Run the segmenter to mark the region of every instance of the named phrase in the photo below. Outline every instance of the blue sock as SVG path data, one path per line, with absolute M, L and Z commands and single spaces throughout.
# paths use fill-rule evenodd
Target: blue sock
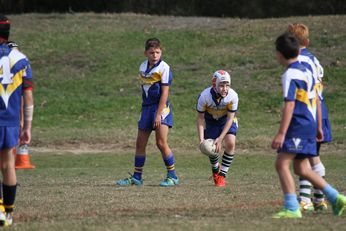
M 164 162 L 166 166 L 167 170 L 167 176 L 172 178 L 177 179 L 174 163 L 174 156 L 172 152 L 168 157 L 167 156 L 165 160 L 164 158 Z
M 289 210 L 291 211 L 295 211 L 299 209 L 299 205 L 297 197 L 297 195 L 293 193 L 294 194 L 285 194 L 284 197 L 284 207 Z
M 133 177 L 139 180 L 143 179 L 142 178 L 143 167 L 145 162 L 146 156 L 144 155 L 135 155 L 135 161 L 134 159 L 135 164 Z
M 328 184 L 322 189 L 322 190 L 324 194 L 325 194 L 328 201 L 333 205 L 335 204 L 337 195 L 339 194 L 338 191 Z

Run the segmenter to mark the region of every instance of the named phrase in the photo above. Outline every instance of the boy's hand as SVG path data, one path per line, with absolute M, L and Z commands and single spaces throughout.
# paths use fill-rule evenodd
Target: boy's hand
M 161 123 L 161 115 L 156 115 L 156 117 L 154 123 L 154 129 L 156 129 L 160 127 Z
M 216 138 L 214 142 L 214 143 L 216 147 L 215 152 L 218 153 L 219 153 L 222 147 L 222 139 Z
M 20 138 L 20 143 L 21 145 L 25 144 L 29 144 L 31 140 L 31 133 L 30 129 L 24 129 L 21 131 Z
M 317 131 L 317 135 L 316 138 L 317 142 L 319 142 L 323 141 L 324 137 L 323 130 L 322 129 L 318 129 Z
M 278 133 L 274 138 L 271 145 L 272 149 L 276 149 L 276 150 L 282 147 L 284 141 L 285 135 Z

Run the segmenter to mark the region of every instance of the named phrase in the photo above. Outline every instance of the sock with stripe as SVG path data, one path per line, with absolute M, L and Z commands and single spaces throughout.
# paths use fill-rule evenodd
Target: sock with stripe
M 165 165 L 167 169 L 167 176 L 171 178 L 177 179 L 175 167 L 174 157 L 173 153 L 172 153 L 167 156 L 168 157 L 163 158 Z
M 210 163 L 212 167 L 212 172 L 217 174 L 218 173 L 219 173 L 220 166 L 219 161 L 219 156 L 217 155 L 215 156 L 209 156 Z
M 323 178 L 325 177 L 325 168 L 323 164 L 321 163 L 318 164 L 313 166 L 312 165 L 312 170 L 318 174 Z M 314 202 L 317 203 L 324 201 L 325 198 L 324 197 L 323 191 L 318 189 L 314 188 Z
M 233 154 L 229 154 L 225 152 L 224 153 L 222 159 L 221 170 L 219 174 L 220 175 L 226 177 L 227 174 L 229 169 L 230 168 L 233 161 L 234 156 L 234 152 Z
M 2 184 L 3 192 L 3 201 L 5 209 L 6 212 L 9 213 L 13 212 L 15 199 L 16 193 L 17 184 L 15 185 L 10 186 L 8 185 Z
M 311 202 L 311 194 L 312 184 L 308 181 L 304 179 L 300 178 L 299 179 L 299 196 L 300 200 L 306 203 L 310 204 Z
M 142 179 L 143 167 L 146 159 L 146 155 L 140 155 L 136 154 L 135 157 L 134 164 L 135 164 L 134 168 L 134 172 L 133 177 L 137 179 L 137 180 L 141 180 Z

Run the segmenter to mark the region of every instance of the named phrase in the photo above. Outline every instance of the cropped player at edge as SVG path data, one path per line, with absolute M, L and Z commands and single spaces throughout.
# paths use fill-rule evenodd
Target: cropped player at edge
M 226 183 L 225 178 L 233 161 L 235 149 L 236 135 L 238 128 L 238 124 L 235 115 L 238 108 L 238 95 L 234 90 L 230 88 L 231 82 L 231 78 L 228 72 L 223 70 L 218 70 L 213 74 L 212 81 L 212 86 L 203 90 L 198 99 L 196 111 L 198 112 L 197 119 L 197 129 L 200 145 L 203 143 L 205 139 L 214 139 L 214 143 L 216 147 L 216 153 L 220 153 L 222 148 L 222 142 L 225 141 L 225 150 L 222 157 L 221 167 L 219 161 L 219 155 L 213 155 L 209 156 L 210 163 L 211 163 L 213 178 L 215 185 L 219 187 L 224 187 Z
M 0 104 L 0 166 L 3 179 L 1 187 L 3 191 L 3 200 L 0 200 L 0 226 L 6 226 L 11 225 L 13 221 L 12 216 L 16 194 L 17 182 L 15 167 L 15 155 L 13 155 L 13 150 L 17 145 L 19 139 L 21 144 L 29 144 L 31 140 L 31 127 L 33 115 L 33 96 L 32 91 L 33 87 L 31 66 L 26 56 L 19 51 L 12 43 L 8 41 L 10 29 L 10 21 L 4 16 L 0 14 L 0 97 L 1 95 Z M 22 98 L 24 101 L 24 123 L 23 128 L 20 132 L 20 116 L 21 104 Z

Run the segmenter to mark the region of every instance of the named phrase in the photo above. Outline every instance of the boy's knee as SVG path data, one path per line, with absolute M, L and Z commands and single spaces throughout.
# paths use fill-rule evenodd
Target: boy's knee
M 225 142 L 225 149 L 226 149 L 228 153 L 233 153 L 235 149 L 235 142 L 229 141 L 230 142 Z
M 298 168 L 294 168 L 294 172 L 296 176 L 297 175 L 305 179 L 308 174 L 308 170 L 300 167 L 296 167 Z
M 156 143 L 157 147 L 161 150 L 165 148 L 166 144 L 164 141 L 159 139 L 159 140 L 156 141 Z
M 3 173 L 8 171 L 11 170 L 15 169 L 15 164 L 11 162 L 1 162 L 0 167 L 0 168 Z

